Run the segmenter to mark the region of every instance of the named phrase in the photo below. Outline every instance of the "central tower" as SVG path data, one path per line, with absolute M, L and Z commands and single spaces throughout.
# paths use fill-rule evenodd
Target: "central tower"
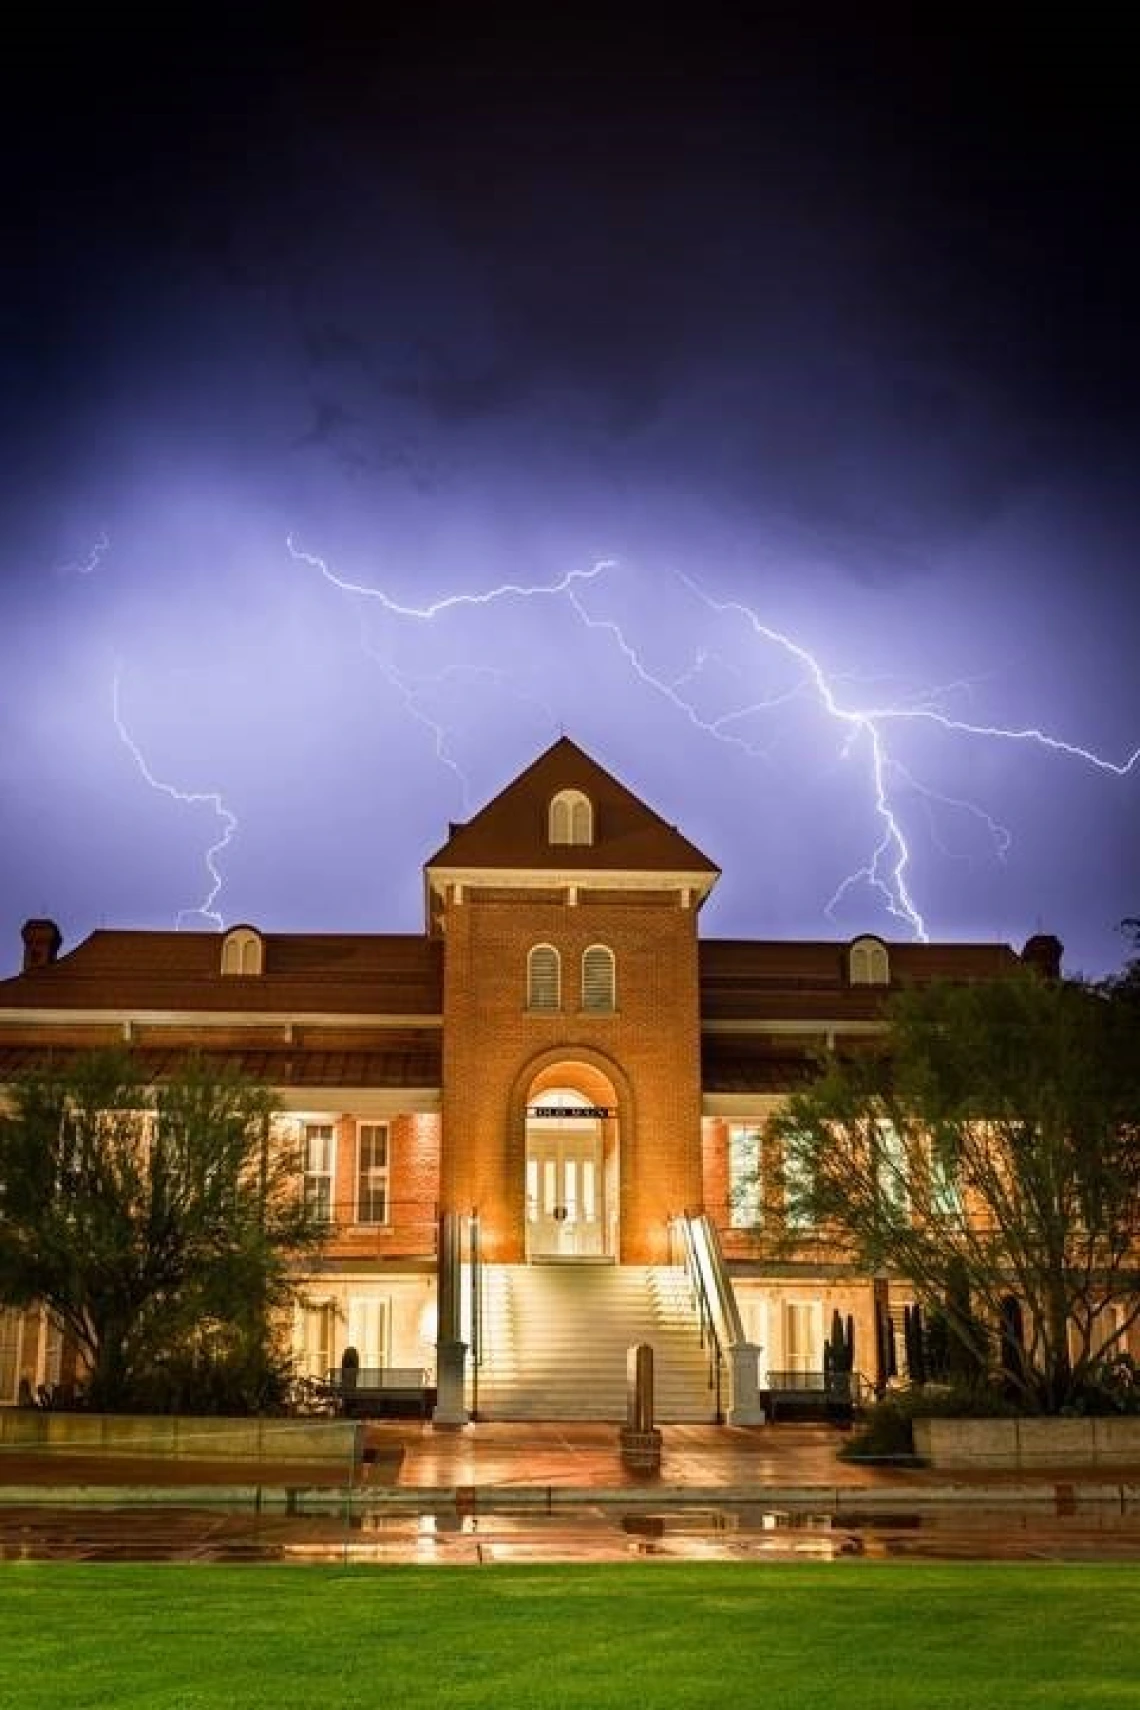
M 701 1205 L 700 1042 L 696 915 L 719 874 L 711 861 L 570 740 L 562 737 L 468 823 L 456 827 L 425 868 L 429 931 L 443 937 L 442 1211 L 479 1213 L 484 1255 L 494 1261 L 661 1263 L 668 1257 L 668 1218 Z

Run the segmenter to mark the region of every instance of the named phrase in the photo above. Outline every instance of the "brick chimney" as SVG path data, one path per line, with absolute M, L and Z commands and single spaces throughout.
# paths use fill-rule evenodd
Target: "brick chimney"
M 62 943 L 62 936 L 56 923 L 49 919 L 28 919 L 21 930 L 24 947 L 23 972 L 45 966 L 55 962 Z
M 1049 934 L 1035 934 L 1028 939 L 1021 953 L 1021 960 L 1044 978 L 1054 980 L 1060 979 L 1063 945 L 1058 938 Z

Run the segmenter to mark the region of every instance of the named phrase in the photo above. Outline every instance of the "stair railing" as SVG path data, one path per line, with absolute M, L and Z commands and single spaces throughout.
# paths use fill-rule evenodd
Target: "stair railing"
M 707 1233 L 699 1227 L 708 1220 L 685 1213 L 673 1220 L 673 1226 L 680 1237 L 685 1267 L 698 1317 L 701 1345 L 709 1351 L 709 1387 L 715 1390 L 715 1423 L 723 1423 L 723 1376 L 725 1365 L 723 1329 L 727 1328 L 723 1311 L 719 1327 L 715 1299 L 715 1283 L 710 1262 Z
M 469 1352 L 471 1379 L 471 1419 L 478 1419 L 479 1375 L 483 1359 L 483 1300 L 482 1277 L 483 1267 L 480 1220 L 478 1209 L 473 1207 L 468 1219 L 469 1321 Z

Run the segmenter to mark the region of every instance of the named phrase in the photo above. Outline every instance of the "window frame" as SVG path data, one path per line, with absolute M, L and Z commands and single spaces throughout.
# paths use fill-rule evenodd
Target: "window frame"
M 560 1013 L 562 1006 L 562 960 L 558 948 L 546 941 L 530 946 L 527 957 L 527 977 L 526 1006 L 529 1012 L 543 1014 Z M 536 958 L 541 954 L 547 954 L 553 959 L 551 973 L 553 984 L 553 1002 L 536 1001 L 541 994 L 540 982 L 541 976 L 536 974 Z
M 727 1144 L 727 1158 L 729 1205 L 729 1229 L 744 1233 L 761 1229 L 764 1223 L 763 1127 L 760 1122 L 736 1121 L 728 1123 Z
M 555 846 L 592 846 L 594 842 L 594 818 L 593 803 L 585 793 L 575 788 L 567 788 L 557 792 L 549 801 L 547 825 L 549 844 Z
M 883 940 L 874 935 L 866 934 L 853 940 L 848 947 L 848 983 L 852 986 L 885 987 L 890 985 L 891 977 L 889 951 Z
M 244 924 L 232 928 L 225 934 L 222 945 L 220 972 L 225 977 L 250 977 L 262 974 L 264 967 L 264 942 L 257 930 Z
M 334 1222 L 337 1125 L 335 1119 L 301 1119 L 302 1190 L 306 1205 L 310 1207 L 317 1206 L 317 1221 L 327 1224 Z M 327 1130 L 327 1136 L 322 1133 L 321 1138 L 327 1141 L 327 1169 L 315 1169 L 311 1167 L 311 1141 L 316 1138 L 318 1130 Z
M 817 1227 L 810 1205 L 796 1205 L 795 1200 L 801 1193 L 810 1196 L 812 1185 L 812 1173 L 811 1162 L 800 1147 L 798 1134 L 785 1135 L 782 1146 L 781 1173 L 783 1194 L 782 1205 L 785 1231 L 807 1234 Z
M 354 1186 L 354 1221 L 358 1227 L 381 1228 L 391 1226 L 391 1124 L 385 1120 L 361 1119 L 356 1122 L 356 1152 Z M 383 1135 L 383 1164 L 370 1163 L 368 1172 L 370 1179 L 366 1190 L 370 1196 L 379 1192 L 382 1196 L 382 1216 L 364 1216 L 365 1172 L 363 1160 L 366 1134 L 374 1141 L 378 1133 Z
M 907 1140 L 889 1116 L 874 1118 L 873 1133 L 873 1154 L 876 1192 L 881 1215 L 906 1220 L 911 1216 L 913 1198 Z
M 601 943 L 595 943 L 586 947 L 582 953 L 581 968 L 580 1006 L 582 1014 L 595 1015 L 615 1014 L 617 1008 L 616 981 L 616 957 L 611 947 Z M 604 955 L 606 971 L 605 990 L 606 1002 L 589 1002 L 591 987 L 588 969 L 590 959 Z

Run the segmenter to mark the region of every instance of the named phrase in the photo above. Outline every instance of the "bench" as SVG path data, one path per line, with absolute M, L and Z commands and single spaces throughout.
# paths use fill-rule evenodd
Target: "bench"
M 348 1418 L 382 1417 L 416 1417 L 426 1419 L 435 1406 L 436 1390 L 430 1383 L 425 1368 L 388 1367 L 374 1368 L 343 1366 L 329 1370 L 325 1387 L 340 1412 Z
M 765 1405 L 768 1419 L 774 1423 L 779 1419 L 813 1420 L 820 1419 L 849 1424 L 853 1413 L 854 1389 L 852 1374 L 844 1372 L 804 1371 L 769 1371 L 767 1386 L 761 1390 L 761 1401 Z

